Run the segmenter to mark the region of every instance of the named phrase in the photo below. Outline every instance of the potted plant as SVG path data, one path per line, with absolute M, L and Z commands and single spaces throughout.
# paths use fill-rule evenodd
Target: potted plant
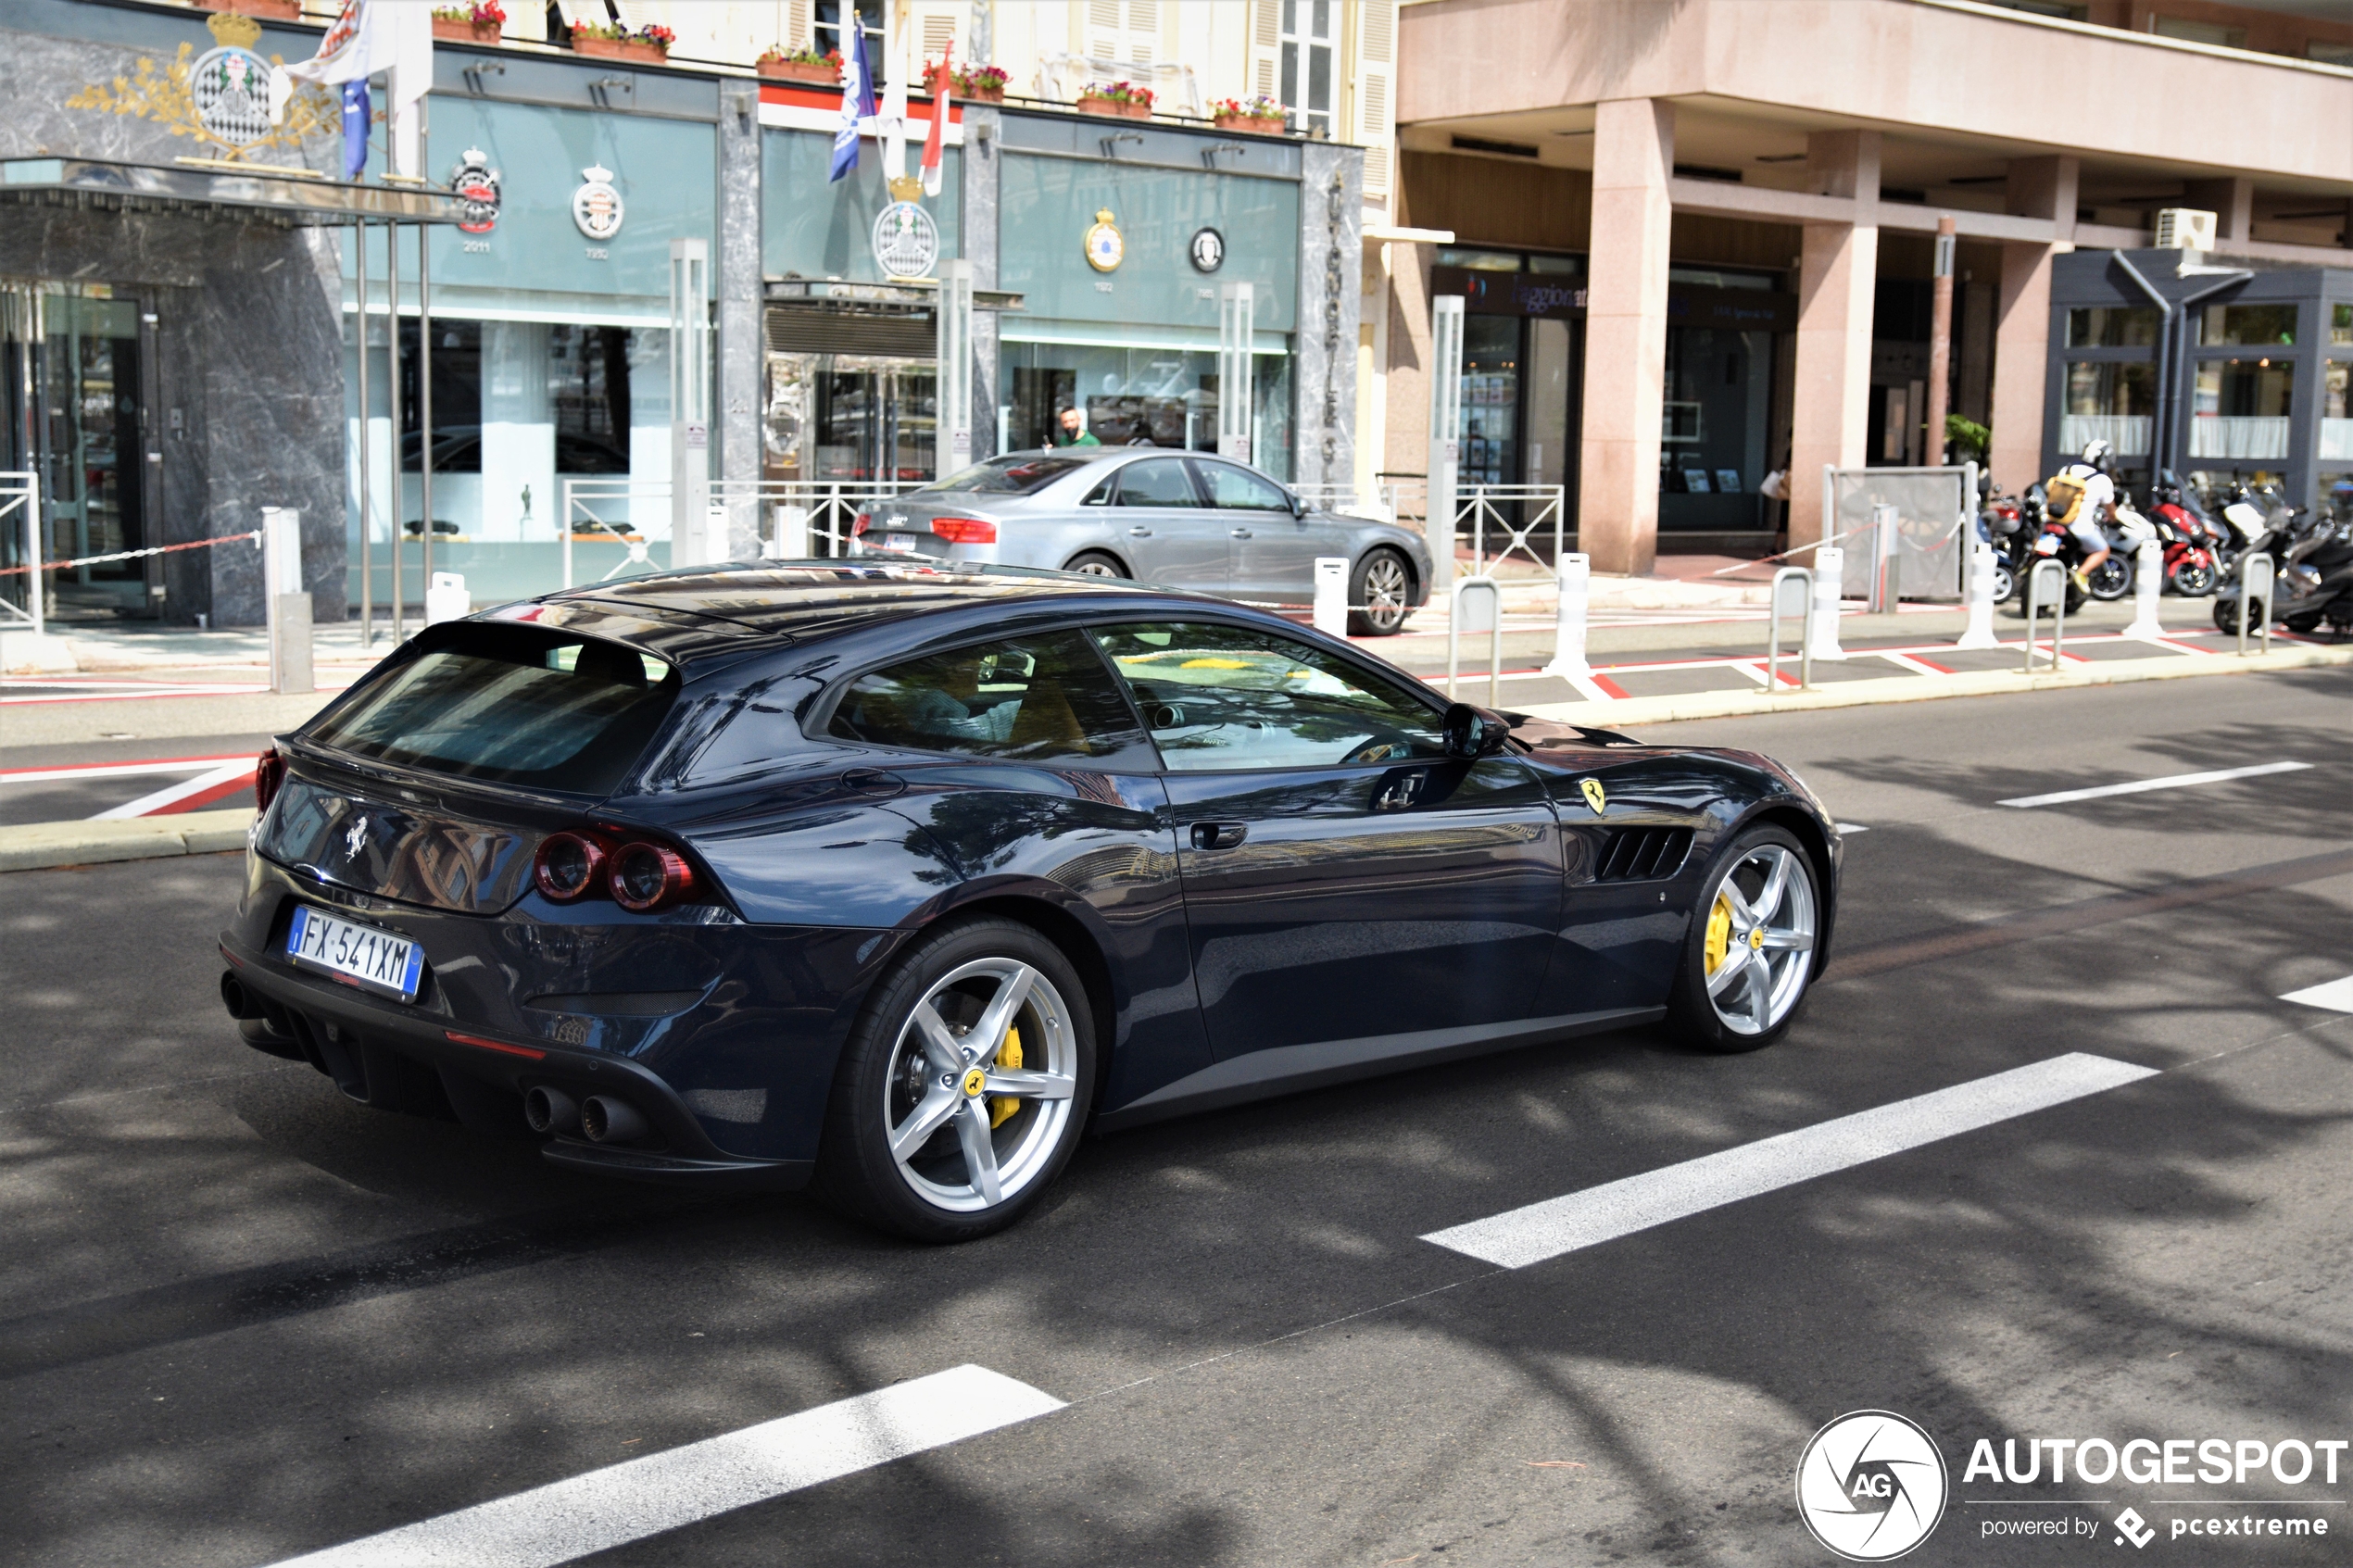
M 1240 131 L 1263 134 L 1282 134 L 1286 129 L 1286 108 L 1278 102 L 1265 95 L 1245 99 L 1219 99 L 1213 104 L 1214 125 L 1221 131 Z
M 271 20 L 298 21 L 301 18 L 301 0 L 199 0 L 203 9 L 251 16 Z
M 757 73 L 764 79 L 810 82 L 821 85 L 837 85 L 840 80 L 841 57 L 837 52 L 820 52 L 812 47 L 788 51 L 779 44 L 771 46 L 756 61 Z
M 493 44 L 500 41 L 506 13 L 497 0 L 473 0 L 472 4 L 435 6 L 432 15 L 434 35 L 436 40 Z
M 634 31 L 618 22 L 603 24 L 575 24 L 571 31 L 572 48 L 583 55 L 656 64 L 664 63 L 676 38 L 673 31 L 661 25 L 649 25 Z
M 1003 103 L 1009 75 L 1004 69 L 992 66 L 954 68 L 950 75 L 952 92 L 955 98 L 973 103 Z
M 1090 83 L 1082 88 L 1076 106 L 1080 112 L 1120 118 L 1150 119 L 1155 96 L 1150 88 L 1130 82 L 1120 82 L 1109 84 Z

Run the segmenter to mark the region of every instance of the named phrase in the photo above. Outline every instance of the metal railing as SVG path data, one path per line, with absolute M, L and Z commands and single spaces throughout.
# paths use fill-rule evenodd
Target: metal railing
M 45 576 L 42 570 L 43 546 L 39 477 L 32 471 L 0 472 L 0 529 L 7 528 L 10 519 L 21 509 L 24 547 L 25 604 L 21 607 L 0 596 L 0 608 L 9 621 L 25 622 L 36 636 L 45 632 Z
M 2066 610 L 2067 569 L 2061 561 L 2047 557 L 2035 560 L 2029 569 L 2025 602 L 2026 631 L 2023 672 L 2032 674 L 2035 665 L 2039 615 L 2042 606 L 2039 596 L 2041 585 L 2046 576 L 2055 583 L 2057 592 L 2056 602 L 2050 606 L 2054 612 L 2049 668 L 2056 672 L 2061 666 L 2064 621 Z
M 1812 656 L 1815 572 L 1807 568 L 1785 566 L 1777 570 L 1772 582 L 1768 635 L 1767 685 L 1768 694 L 1779 693 L 1781 623 L 1784 582 L 1798 583 L 1802 592 L 1799 649 L 1800 675 L 1798 690 L 1810 689 L 1810 668 Z
M 1490 562 L 1500 563 L 1516 553 L 1546 573 L 1555 572 L 1565 546 L 1565 486 L 1517 484 L 1514 485 L 1476 485 L 1458 491 L 1458 508 L 1453 537 L 1459 540 L 1466 531 L 1472 539 L 1472 576 L 1488 574 Z M 1550 559 L 1539 555 L 1529 541 L 1549 526 L 1553 546 Z M 1491 558 L 1486 550 L 1491 528 L 1504 542 Z
M 704 489 L 707 508 L 726 515 L 728 528 L 749 509 L 751 534 L 761 540 L 763 554 L 774 558 L 837 558 L 851 555 L 856 517 L 880 502 L 932 483 L 926 480 L 864 482 L 851 483 L 763 480 L 713 480 Z M 672 486 L 667 482 L 616 480 L 566 480 L 563 484 L 562 585 L 569 589 L 575 582 L 574 544 L 622 545 L 627 554 L 598 580 L 663 569 L 650 555 L 658 542 L 632 516 L 640 503 L 655 507 L 666 523 L 671 516 Z

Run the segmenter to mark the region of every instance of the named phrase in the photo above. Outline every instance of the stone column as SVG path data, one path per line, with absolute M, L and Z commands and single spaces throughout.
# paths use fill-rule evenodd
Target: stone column
M 1673 163 L 1674 109 L 1670 102 L 1619 98 L 1597 106 L 1591 232 L 1609 241 L 1592 247 L 1588 293 L 1587 341 L 1577 545 L 1598 572 L 1647 574 L 1655 557 L 1665 346 L 1667 282 L 1671 221 L 1667 182 Z
M 2049 397 L 2047 359 L 2051 257 L 2072 245 L 2079 164 L 2073 157 L 2047 157 L 2013 161 L 2009 166 L 2005 202 L 2011 215 L 2048 219 L 2056 224 L 2054 244 L 2005 242 L 1997 303 L 1991 416 L 1992 444 L 1988 466 L 1997 485 L 2018 492 L 2043 476 Z
M 1361 313 L 1362 149 L 1337 144 L 1309 142 L 1302 144 L 1302 214 L 1296 323 L 1292 347 L 1295 434 L 1290 479 L 1296 484 L 1319 485 L 1348 481 L 1354 467 L 1356 324 Z
M 764 371 L 764 299 L 761 235 L 761 139 L 756 86 L 749 82 L 723 83 L 719 135 L 719 195 L 712 267 L 717 303 L 716 383 L 711 434 L 717 447 L 715 477 L 727 482 L 757 482 L 762 471 L 761 413 Z M 747 502 L 728 505 L 727 558 L 757 558 L 766 524 L 759 506 Z
M 1874 131 L 1812 132 L 1808 138 L 1808 169 L 1815 193 L 1856 201 L 1856 220 L 1848 224 L 1806 224 L 1802 238 L 1789 491 L 1789 538 L 1792 547 L 1823 539 L 1823 467 L 1857 467 L 1864 463 L 1869 408 L 1878 231 L 1876 220 L 1881 156 L 1880 134 Z
M 999 288 L 1000 264 L 999 197 L 1000 112 L 993 107 L 967 105 L 964 109 L 960 225 L 961 241 L 965 258 L 973 262 L 975 291 Z M 1000 366 L 1000 315 L 998 311 L 975 309 L 972 323 L 972 458 L 976 461 L 998 454 L 998 409 L 1004 397 Z M 988 7 L 976 5 L 974 24 L 976 34 Z

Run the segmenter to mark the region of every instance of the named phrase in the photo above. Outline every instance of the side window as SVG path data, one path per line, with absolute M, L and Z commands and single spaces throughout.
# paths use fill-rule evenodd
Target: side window
M 919 659 L 859 678 L 840 699 L 829 726 L 831 735 L 885 746 L 1020 760 L 1077 759 L 1150 767 L 1149 754 L 1134 717 L 1097 655 L 1076 633 L 1064 633 L 988 643 Z
M 1171 458 L 1144 459 L 1123 467 L 1117 476 L 1117 505 L 1132 507 L 1194 508 L 1199 502 L 1182 459 Z
M 1196 466 L 1204 480 L 1213 508 L 1290 512 L 1290 498 L 1281 488 L 1253 472 L 1226 463 L 1197 459 Z
M 1292 768 L 1408 760 L 1443 756 L 1440 713 L 1414 695 L 1328 655 L 1275 633 L 1213 624 L 1139 624 L 1097 628 L 1094 636 L 1128 688 L 1170 771 Z

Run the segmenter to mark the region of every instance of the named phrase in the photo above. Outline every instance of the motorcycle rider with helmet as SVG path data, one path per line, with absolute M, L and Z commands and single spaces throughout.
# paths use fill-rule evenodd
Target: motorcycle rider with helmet
M 2117 495 L 2114 482 L 2106 470 L 2112 458 L 2111 443 L 2095 437 L 2085 445 L 2079 459 L 2063 467 L 2049 483 L 2055 492 L 2070 482 L 2081 491 L 2075 507 L 2063 522 L 2085 556 L 2073 573 L 2079 584 L 2088 587 L 2090 576 L 2108 558 L 2112 549 L 2100 525 L 2111 511 Z

